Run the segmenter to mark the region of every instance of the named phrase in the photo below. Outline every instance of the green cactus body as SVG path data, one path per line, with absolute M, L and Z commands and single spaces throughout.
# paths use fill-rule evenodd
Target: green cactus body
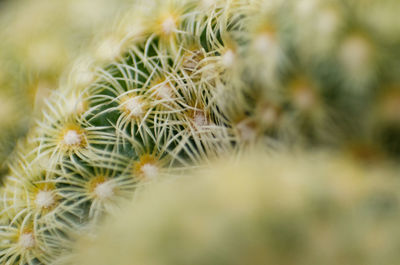
M 230 121 L 219 109 L 217 95 L 228 89 L 235 69 L 235 43 L 240 39 L 244 21 L 256 8 L 257 4 L 250 1 L 147 1 L 141 10 L 139 2 L 120 22 L 111 33 L 100 39 L 92 55 L 83 55 L 77 62 L 69 77 L 53 94 L 43 112 L 43 117 L 29 136 L 26 144 L 21 146 L 16 159 L 10 165 L 10 175 L 5 180 L 1 192 L 0 264 L 50 264 L 63 251 L 67 251 L 71 241 L 76 233 L 97 223 L 103 214 L 114 212 L 122 199 L 132 196 L 133 191 L 158 177 L 172 175 L 231 150 L 239 138 Z
M 117 0 L 112 2 L 99 0 L 95 2 L 88 0 L 57 1 L 39 0 L 32 1 L 19 0 L 15 1 L 3 1 L 0 10 L 0 36 L 1 40 L 0 49 L 0 101 L 2 117 L 0 119 L 0 151 L 1 177 L 7 173 L 6 160 L 15 148 L 16 141 L 26 135 L 33 123 L 33 119 L 40 115 L 44 101 L 58 85 L 62 72 L 69 68 L 73 58 L 85 49 L 95 29 L 105 27 L 118 11 L 127 6 L 129 1 Z M 8 160 L 13 160 L 12 155 Z
M 149 187 L 146 193 L 123 207 L 119 213 L 109 218 L 96 232 L 95 238 L 91 233 L 82 237 L 75 246 L 75 251 L 64 264 L 98 265 L 107 264 L 165 264 L 282 264 L 286 265 L 319 264 L 335 265 L 344 264 L 397 264 L 399 257 L 398 249 L 399 245 L 399 181 L 396 169 L 366 166 L 352 161 L 326 154 L 311 155 L 306 153 L 272 155 L 258 154 L 239 159 L 224 159 L 223 163 L 214 166 L 207 170 Z

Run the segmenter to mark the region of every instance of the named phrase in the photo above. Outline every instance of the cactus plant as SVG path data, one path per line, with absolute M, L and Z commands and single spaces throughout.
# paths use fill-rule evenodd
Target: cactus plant
M 40 116 L 41 107 L 51 91 L 55 89 L 63 72 L 69 68 L 72 60 L 85 49 L 96 29 L 106 27 L 117 12 L 127 6 L 128 2 L 124 0 L 110 1 L 98 1 L 94 2 L 90 0 L 76 1 L 57 1 L 37 0 L 33 1 L 18 0 L 1 2 L 0 15 L 0 37 L 2 41 L 0 45 L 0 98 L 3 113 L 0 123 L 0 163 L 2 167 L 2 175 L 6 174 L 7 169 L 4 162 L 13 150 L 17 139 L 25 135 L 32 124 L 33 117 Z
M 398 226 L 400 201 L 398 190 L 400 184 L 397 169 L 366 165 L 325 153 L 315 154 L 303 153 L 271 155 L 258 153 L 240 159 L 226 160 L 206 170 L 152 186 L 141 196 L 123 207 L 119 213 L 107 219 L 94 236 L 90 233 L 82 237 L 75 246 L 75 252 L 65 264 L 99 265 L 106 264 L 124 265 L 129 264 L 269 264 L 327 264 L 331 265 L 346 264 L 397 264 L 399 257 L 398 248 L 400 243 Z
M 43 117 L 16 153 L 16 158 L 10 164 L 10 173 L 1 189 L 0 234 L 0 264 L 51 264 L 55 257 L 67 249 L 73 233 L 98 222 L 104 213 L 113 212 L 124 198 L 132 196 L 132 191 L 158 176 L 172 175 L 213 157 L 231 150 L 238 138 L 229 119 L 220 110 L 217 102 L 222 101 L 217 96 L 228 88 L 235 69 L 233 47 L 248 15 L 256 10 L 256 3 L 252 1 L 147 1 L 146 5 L 135 4 L 132 12 L 123 17 L 111 33 L 106 32 L 90 55 L 84 55 L 78 59 L 68 78 L 52 95 L 43 111 Z
M 7 264 L 18 262 L 22 264 L 50 263 L 64 249 L 68 247 L 72 232 L 97 223 L 105 212 L 113 212 L 124 198 L 131 196 L 132 192 L 157 176 L 171 175 L 228 152 L 240 152 L 261 142 L 273 147 L 304 143 L 308 146 L 342 146 L 368 158 L 382 148 L 384 154 L 398 156 L 397 89 L 398 28 L 394 22 L 398 3 L 393 0 L 386 0 L 384 5 L 371 4 L 374 16 L 366 16 L 361 2 L 305 0 L 299 1 L 229 0 L 135 1 L 133 10 L 121 18 L 113 29 L 94 41 L 96 48 L 77 60 L 70 74 L 50 98 L 40 121 L 10 164 L 10 174 L 1 190 L 3 208 L 0 213 L 1 231 L 5 239 L 0 242 L 0 262 Z M 303 20 L 304 13 L 309 14 L 322 14 L 322 34 L 312 21 Z M 309 50 L 307 44 L 314 31 L 315 41 Z M 347 27 L 336 26 L 335 17 Z M 377 31 L 382 31 L 382 38 L 377 38 Z

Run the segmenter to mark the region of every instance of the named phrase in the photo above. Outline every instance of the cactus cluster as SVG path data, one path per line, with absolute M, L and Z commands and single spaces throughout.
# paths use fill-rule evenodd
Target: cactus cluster
M 358 163 L 352 163 L 348 160 L 325 154 L 313 154 L 301 153 L 272 156 L 258 153 L 238 160 L 229 160 L 204 171 L 152 186 L 136 200 L 124 206 L 118 214 L 110 218 L 103 224 L 94 237 L 89 233 L 78 241 L 75 252 L 63 264 L 99 265 L 114 264 L 124 265 L 131 264 L 175 265 L 179 264 L 278 264 L 283 265 L 324 264 L 328 265 L 351 264 L 375 265 L 380 264 L 397 264 L 400 257 L 398 250 L 400 244 L 398 223 L 400 219 L 400 181 L 395 169 L 385 169 Z
M 395 0 L 384 0 L 377 4 L 373 1 L 273 0 L 138 0 L 133 2 L 132 9 L 120 17 L 113 28 L 94 39 L 93 46 L 77 59 L 68 75 L 50 97 L 40 119 L 9 164 L 9 174 L 0 190 L 0 264 L 50 264 L 68 248 L 75 233 L 97 224 L 104 214 L 115 212 L 123 199 L 131 197 L 134 190 L 162 176 L 172 176 L 228 153 L 241 153 L 255 145 L 278 150 L 289 148 L 332 147 L 349 151 L 362 159 L 398 158 L 400 152 L 399 105 L 399 56 L 400 32 L 396 19 L 399 2 Z
M 95 224 L 104 212 L 112 212 L 121 200 L 131 195 L 133 190 L 157 176 L 170 175 L 193 166 L 199 161 L 208 159 L 231 150 L 238 138 L 227 117 L 219 109 L 217 96 L 221 94 L 229 83 L 233 71 L 232 52 L 227 43 L 233 42 L 233 36 L 244 30 L 243 23 L 256 6 L 252 1 L 217 1 L 212 3 L 193 1 L 147 1 L 142 10 L 137 6 L 121 20 L 111 33 L 106 33 L 92 53 L 78 59 L 69 77 L 53 94 L 43 112 L 43 117 L 17 152 L 16 159 L 10 163 L 10 175 L 4 179 L 4 185 L 1 189 L 0 264 L 50 264 L 60 253 L 68 248 L 70 238 L 75 232 L 85 228 L 87 224 Z
M 129 3 L 125 0 L 108 1 L 74 0 L 69 1 L 63 0 L 57 1 L 37 0 L 31 1 L 25 0 L 3 1 L 0 7 L 0 65 L 0 109 L 2 114 L 0 118 L 0 157 L 1 175 L 6 174 L 7 169 L 4 163 L 8 156 L 14 149 L 17 139 L 22 138 L 27 132 L 32 124 L 32 120 L 39 115 L 45 98 L 57 87 L 62 73 L 72 62 L 73 58 L 87 49 L 95 30 L 105 27 L 113 20 L 114 15 Z

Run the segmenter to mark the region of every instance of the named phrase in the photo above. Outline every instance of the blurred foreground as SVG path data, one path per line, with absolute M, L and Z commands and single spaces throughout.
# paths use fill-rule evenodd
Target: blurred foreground
M 117 264 L 122 265 L 146 264 L 157 265 L 269 264 L 282 265 L 322 264 L 327 265 L 396 265 L 400 259 L 400 229 L 398 225 L 400 218 L 400 181 L 398 174 L 399 168 L 387 169 L 353 163 L 344 159 L 325 154 L 268 155 L 257 153 L 238 160 L 225 160 L 203 172 L 149 186 L 141 195 L 108 220 L 94 236 L 88 235 L 77 244 L 74 256 L 64 264 L 97 265 Z

